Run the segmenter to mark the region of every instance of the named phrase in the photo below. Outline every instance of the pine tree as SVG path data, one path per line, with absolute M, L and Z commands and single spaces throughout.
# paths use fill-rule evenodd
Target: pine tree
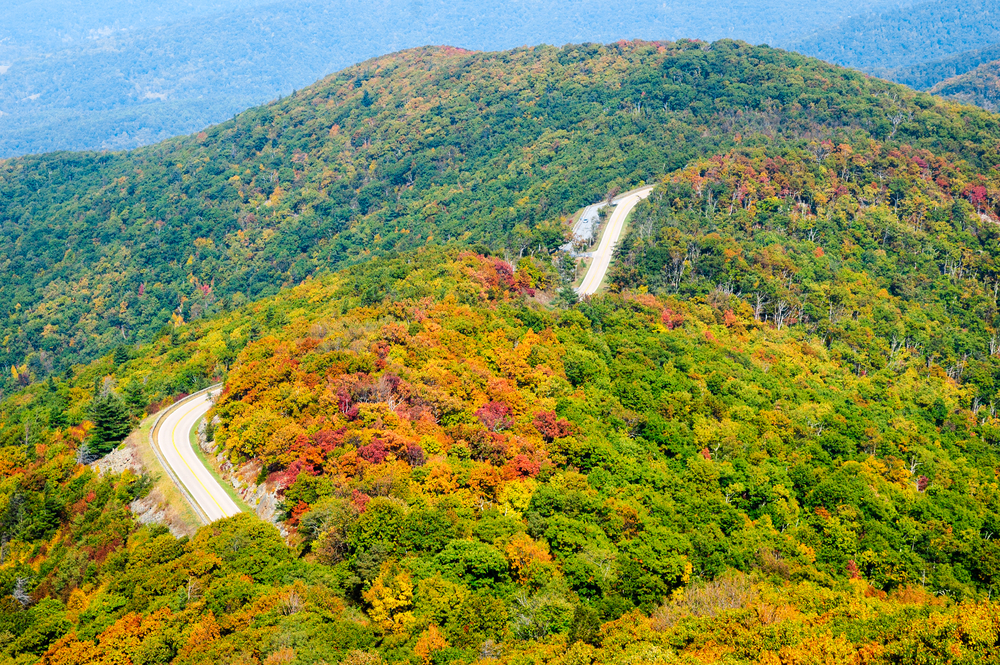
M 90 417 L 95 426 L 90 433 L 89 447 L 92 452 L 101 456 L 105 455 L 110 451 L 129 434 L 131 428 L 130 415 L 127 407 L 123 400 L 111 392 L 97 395 L 90 408 Z
M 126 407 L 131 417 L 141 419 L 144 415 L 147 402 L 143 387 L 139 382 L 133 380 L 124 385 L 122 396 Z
M 120 366 L 124 364 L 130 360 L 130 356 L 128 348 L 124 345 L 120 345 L 115 347 L 112 358 L 115 365 Z

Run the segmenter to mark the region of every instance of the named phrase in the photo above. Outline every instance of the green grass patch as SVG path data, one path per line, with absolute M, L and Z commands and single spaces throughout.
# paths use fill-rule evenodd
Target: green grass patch
M 133 447 L 140 461 L 154 481 L 151 493 L 158 493 L 169 518 L 192 533 L 203 525 L 200 519 L 162 465 L 153 449 L 150 440 L 151 430 L 157 415 L 152 415 L 143 420 L 139 428 L 132 433 L 125 444 Z
M 256 511 L 247 504 L 240 496 L 231 483 L 222 478 L 215 465 L 214 459 L 212 459 L 203 451 L 198 443 L 197 432 L 204 417 L 198 419 L 189 434 L 191 445 L 196 455 L 210 473 L 229 496 L 240 509 L 253 515 L 256 515 Z

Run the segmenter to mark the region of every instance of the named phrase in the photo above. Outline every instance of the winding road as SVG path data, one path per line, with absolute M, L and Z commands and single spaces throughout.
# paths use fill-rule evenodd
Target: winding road
M 150 435 L 153 448 L 174 483 L 178 486 L 204 524 L 238 514 L 241 510 L 200 460 L 192 446 L 192 433 L 198 422 L 212 408 L 212 398 L 221 390 L 219 385 L 199 392 L 172 406 L 159 417 Z M 593 255 L 593 260 L 577 292 L 581 296 L 594 294 L 600 287 L 609 268 L 613 253 L 629 214 L 636 205 L 651 194 L 653 185 L 628 192 L 614 201 L 615 208 L 599 246 Z
M 240 509 L 204 465 L 193 450 L 191 434 L 197 423 L 212 406 L 212 397 L 218 393 L 220 387 L 214 387 L 193 395 L 169 408 L 159 419 L 151 434 L 152 446 L 174 482 L 178 485 L 202 521 L 207 523 L 240 513 Z
M 637 204 L 652 192 L 654 186 L 647 186 L 628 193 L 615 200 L 615 209 L 611 216 L 606 230 L 598 248 L 594 254 L 592 262 L 581 284 L 576 290 L 579 296 L 590 295 L 597 292 L 606 274 L 613 256 L 614 248 L 618 241 L 623 229 L 628 215 Z

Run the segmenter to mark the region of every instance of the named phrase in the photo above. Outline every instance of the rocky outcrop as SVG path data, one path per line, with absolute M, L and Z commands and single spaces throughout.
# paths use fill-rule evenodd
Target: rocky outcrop
M 171 507 L 170 503 L 159 488 L 154 487 L 146 496 L 136 499 L 129 504 L 129 508 L 138 522 L 142 524 L 160 524 L 168 528 L 175 537 L 194 535 L 194 529 L 178 516 L 176 509 Z M 144 464 L 138 448 L 140 444 L 138 432 L 134 432 L 117 448 L 102 458 L 88 465 L 100 475 L 130 472 L 136 475 L 152 475 L 151 471 Z
M 219 420 L 215 418 L 210 429 L 204 420 L 199 426 L 197 436 L 199 446 L 224 482 L 229 483 L 237 492 L 242 500 L 255 511 L 258 517 L 275 525 L 284 538 L 288 536 L 288 531 L 281 520 L 279 507 L 280 499 L 275 488 L 267 482 L 259 484 L 256 482 L 261 470 L 261 462 L 254 460 L 238 467 L 232 464 L 223 453 L 218 451 L 218 446 L 211 434 Z

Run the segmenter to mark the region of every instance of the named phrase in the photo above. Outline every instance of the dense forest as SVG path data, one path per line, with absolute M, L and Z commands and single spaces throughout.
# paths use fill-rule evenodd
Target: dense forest
M 829 662 L 947 662 L 983 662 L 997 651 L 1000 608 L 986 600 L 1000 582 L 996 433 L 1000 420 L 973 404 L 973 390 L 907 346 L 881 368 L 862 371 L 844 353 L 844 334 L 829 344 L 800 321 L 784 325 L 758 320 L 738 294 L 710 300 L 636 290 L 575 303 L 545 304 L 561 282 L 558 271 L 530 257 L 513 269 L 499 257 L 427 249 L 365 264 L 210 321 L 184 325 L 131 356 L 110 356 L 6 402 L 3 493 L 6 562 L 3 568 L 5 658 L 18 663 L 112 662 L 470 662 L 482 657 L 507 662 L 685 662 L 729 658 L 733 662 L 793 662 L 823 652 Z M 150 402 L 199 386 L 228 364 L 225 393 L 216 406 L 215 440 L 236 464 L 249 464 L 281 497 L 290 548 L 271 525 L 244 513 L 177 540 L 163 528 L 129 522 L 126 505 L 149 486 L 143 476 L 97 476 L 72 462 L 88 432 L 86 397 L 102 377 Z M 855 325 L 874 331 L 880 318 L 866 312 Z M 59 414 L 66 426 L 42 427 L 46 414 Z M 19 422 L 35 423 L 30 446 Z M 168 381 L 187 374 L 188 386 Z
M 979 404 L 989 404 L 997 394 L 998 314 L 996 296 L 1000 275 L 996 195 L 1000 194 L 1000 181 L 970 172 L 930 152 L 904 147 L 895 150 L 877 142 L 855 147 L 821 142 L 788 151 L 740 150 L 695 162 L 673 175 L 661 193 L 651 198 L 617 249 L 618 258 L 611 274 L 615 288 L 626 290 L 640 288 L 715 301 L 740 293 L 751 305 L 755 319 L 782 325 L 801 325 L 823 338 L 829 348 L 843 340 L 842 358 L 862 372 L 883 369 L 908 348 L 976 389 Z M 873 323 L 858 325 L 870 316 Z
M 201 134 L 122 155 L 61 154 L 0 163 L 4 394 L 0 404 L 0 663 L 349 663 L 881 663 L 996 663 L 1000 652 L 1000 420 L 1000 131 L 996 116 L 786 52 L 727 41 L 524 48 L 496 55 L 426 48 L 377 59 Z M 203 429 L 217 461 L 277 500 L 277 515 L 250 512 L 195 529 L 134 511 L 164 481 L 151 470 L 100 470 L 92 464 L 164 406 L 218 381 L 224 385 Z M 578 267 L 560 248 L 575 208 L 644 182 L 656 187 L 631 215 L 603 293 L 580 300 L 571 288 Z
M 996 148 L 1000 132 L 996 116 L 969 108 L 955 109 L 935 98 L 794 54 L 728 41 L 714 43 L 686 42 L 524 48 L 495 54 L 469 54 L 447 48 L 413 50 L 363 63 L 271 105 L 253 109 L 197 135 L 122 154 L 57 154 L 0 161 L 0 359 L 6 391 L 65 370 L 70 360 L 93 358 L 119 345 L 147 341 L 165 325 L 209 315 L 295 284 L 320 270 L 365 260 L 373 254 L 451 243 L 480 242 L 503 255 L 546 254 L 563 243 L 562 217 L 612 190 L 651 181 L 691 160 L 744 142 L 771 143 L 819 137 L 839 142 L 859 137 L 888 139 L 938 151 L 980 170 L 1000 162 Z

